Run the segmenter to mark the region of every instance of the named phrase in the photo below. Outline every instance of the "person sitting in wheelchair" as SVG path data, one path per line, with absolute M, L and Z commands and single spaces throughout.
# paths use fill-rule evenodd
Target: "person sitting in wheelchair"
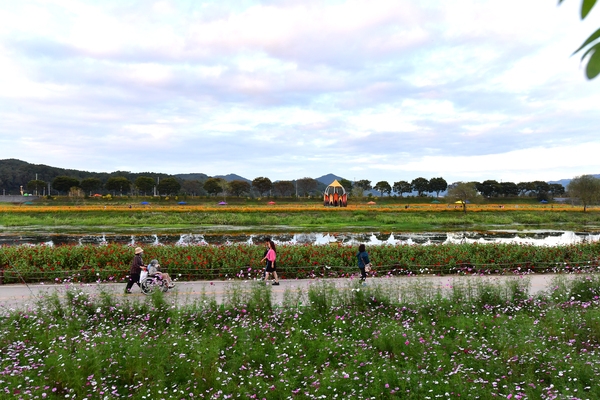
M 148 266 L 148 276 L 157 278 L 166 281 L 167 284 L 169 288 L 170 288 L 174 287 L 174 283 L 173 283 L 171 278 L 168 273 L 162 272 L 160 270 L 160 265 L 157 261 L 159 260 L 153 259 Z

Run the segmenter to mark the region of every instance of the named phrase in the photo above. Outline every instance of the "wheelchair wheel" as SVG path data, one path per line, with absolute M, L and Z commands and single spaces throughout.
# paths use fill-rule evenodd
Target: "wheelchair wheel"
M 142 282 L 140 286 L 142 291 L 144 294 L 149 295 L 153 292 L 157 290 L 160 290 L 162 281 L 159 280 L 155 278 L 149 277 L 143 282 Z

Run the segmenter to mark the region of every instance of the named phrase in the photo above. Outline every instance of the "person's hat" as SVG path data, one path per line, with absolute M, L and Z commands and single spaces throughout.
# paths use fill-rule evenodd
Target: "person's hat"
M 136 255 L 142 253 L 143 251 L 144 250 L 140 247 L 136 247 L 135 249 L 135 253 Z

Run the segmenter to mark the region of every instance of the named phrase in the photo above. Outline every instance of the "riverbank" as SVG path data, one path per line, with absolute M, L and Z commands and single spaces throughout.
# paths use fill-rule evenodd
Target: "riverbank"
M 184 233 L 212 233 L 233 231 L 248 232 L 362 232 L 374 231 L 397 232 L 454 231 L 480 231 L 504 229 L 516 230 L 537 229 L 548 229 L 582 231 L 600 231 L 600 211 L 594 209 L 583 213 L 580 208 L 568 206 L 555 207 L 536 205 L 526 205 L 501 208 L 479 205 L 470 206 L 466 214 L 459 209 L 438 204 L 416 205 L 406 208 L 397 205 L 379 206 L 362 205 L 345 208 L 329 208 L 314 205 L 300 206 L 285 205 L 270 207 L 258 206 L 254 207 L 182 206 L 152 207 L 93 207 L 89 206 L 0 207 L 0 226 L 4 231 L 25 232 L 33 230 L 54 232 L 145 233 L 177 232 Z

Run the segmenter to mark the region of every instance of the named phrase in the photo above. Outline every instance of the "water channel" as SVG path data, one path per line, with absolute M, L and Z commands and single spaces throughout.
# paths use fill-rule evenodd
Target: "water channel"
M 583 232 L 546 230 L 542 231 L 503 231 L 467 232 L 432 232 L 410 233 L 380 232 L 358 233 L 290 233 L 260 234 L 200 234 L 196 233 L 142 234 L 68 234 L 28 233 L 24 234 L 10 233 L 0 233 L 0 246 L 37 245 L 57 246 L 62 245 L 100 245 L 111 244 L 134 245 L 177 245 L 182 246 L 199 245 L 258 244 L 263 242 L 266 237 L 270 237 L 277 243 L 295 245 L 310 244 L 323 245 L 335 243 L 354 245 L 361 243 L 369 245 L 425 245 L 455 243 L 515 243 L 546 246 L 565 245 L 586 242 L 595 242 L 600 240 L 600 232 Z

